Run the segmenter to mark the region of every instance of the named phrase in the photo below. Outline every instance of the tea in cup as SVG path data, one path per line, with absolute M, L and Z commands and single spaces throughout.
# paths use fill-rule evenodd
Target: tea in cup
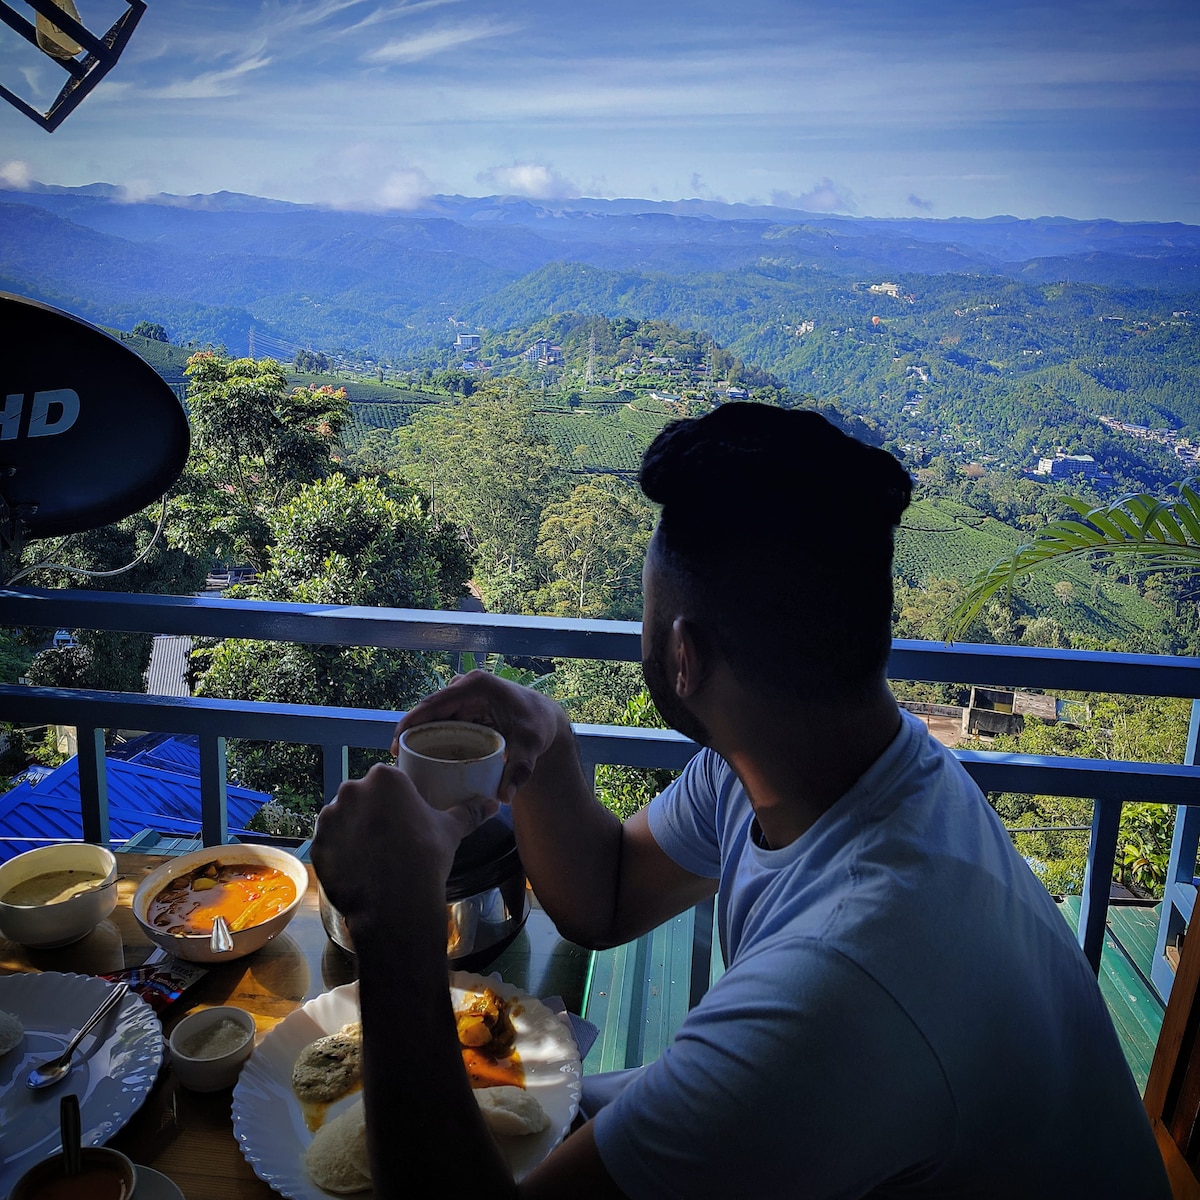
M 135 1165 L 123 1154 L 108 1147 L 82 1147 L 79 1174 L 66 1175 L 64 1154 L 59 1153 L 35 1165 L 18 1180 L 10 1194 L 10 1200 L 126 1200 L 133 1195 L 137 1176 Z
M 497 731 L 487 726 L 463 721 L 437 721 L 409 728 L 400 735 L 396 765 L 408 775 L 424 799 L 433 807 L 445 810 L 478 795 L 495 796 L 504 768 L 505 741 Z

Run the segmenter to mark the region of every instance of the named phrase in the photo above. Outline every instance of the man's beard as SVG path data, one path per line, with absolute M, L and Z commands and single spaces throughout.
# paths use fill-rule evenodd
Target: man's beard
M 668 628 L 656 622 L 651 630 L 651 643 L 649 657 L 643 657 L 642 666 L 643 676 L 651 698 L 662 717 L 670 727 L 703 746 L 710 746 L 710 735 L 706 726 L 693 714 L 668 681 L 664 665 L 669 633 Z

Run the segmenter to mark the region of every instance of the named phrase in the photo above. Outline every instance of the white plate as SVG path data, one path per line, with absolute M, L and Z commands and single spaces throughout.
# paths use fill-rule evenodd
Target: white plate
M 183 1192 L 168 1176 L 141 1164 L 135 1164 L 136 1172 L 136 1183 L 132 1200 L 185 1200 Z
M 161 1025 L 150 1006 L 138 996 L 127 993 L 115 1013 L 84 1039 L 75 1055 L 71 1071 L 62 1083 L 36 1091 L 26 1088 L 25 1079 L 33 1065 L 60 1054 L 114 984 L 92 976 L 46 972 L 0 976 L 0 1009 L 17 1014 L 26 1033 L 16 1048 L 0 1058 L 0 1197 L 31 1165 L 60 1150 L 59 1113 L 61 1096 L 73 1092 L 79 1099 L 83 1145 L 92 1146 L 105 1144 L 140 1107 L 156 1079 L 163 1058 Z
M 243 1069 L 233 1093 L 233 1126 L 243 1154 L 259 1177 L 291 1200 L 326 1200 L 330 1194 L 319 1188 L 306 1174 L 301 1158 L 314 1136 L 306 1127 L 303 1110 L 291 1086 L 292 1067 L 301 1051 L 316 1038 L 332 1033 L 359 1017 L 357 983 L 352 983 L 318 996 L 288 1016 L 264 1037 Z M 457 1005 L 465 990 L 491 986 L 505 999 L 518 1001 L 513 1010 L 517 1049 L 525 1072 L 526 1084 L 552 1119 L 549 1128 L 537 1136 L 497 1139 L 518 1181 L 547 1156 L 568 1131 L 578 1109 L 582 1076 L 579 1052 L 566 1022 L 537 999 L 527 997 L 495 976 L 488 978 L 463 972 L 451 972 L 451 991 Z M 330 1106 L 325 1122 L 333 1119 L 361 1097 L 357 1091 Z M 363 1200 L 372 1200 L 373 1192 L 356 1193 Z

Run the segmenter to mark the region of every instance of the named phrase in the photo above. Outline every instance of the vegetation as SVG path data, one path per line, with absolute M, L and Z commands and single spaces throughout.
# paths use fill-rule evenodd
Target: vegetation
M 412 480 L 428 497 L 433 520 L 449 519 L 459 527 L 476 568 L 475 581 L 486 605 L 495 611 L 527 612 L 530 596 L 540 582 L 536 554 L 538 533 L 544 509 L 563 495 L 565 482 L 557 455 L 536 436 L 530 392 L 517 379 L 492 383 L 458 402 L 423 410 L 409 424 L 394 432 L 388 451 L 387 468 Z
M 205 350 L 188 359 L 188 403 L 194 444 L 174 514 L 180 526 L 179 539 L 186 549 L 227 564 L 246 562 L 261 572 L 268 566 L 271 515 L 306 486 L 336 471 L 334 454 L 349 414 L 345 392 L 330 387 L 290 389 L 282 368 L 272 360 L 234 359 Z
M 235 589 L 243 598 L 329 604 L 425 608 L 454 607 L 470 573 L 469 561 L 451 526 L 436 527 L 417 494 L 390 481 L 350 480 L 342 474 L 333 474 L 307 486 L 268 517 L 269 563 L 256 582 Z M 410 651 L 228 640 L 193 653 L 199 695 L 249 699 L 303 697 L 305 702 L 393 711 L 404 709 L 436 686 L 438 660 Z M 231 769 L 248 786 L 284 792 L 305 808 L 321 802 L 321 774 L 317 748 L 241 742 L 230 748 Z M 357 755 L 354 768 L 360 773 L 379 756 Z
M 1009 599 L 1017 581 L 1028 575 L 1062 570 L 1064 564 L 1081 561 L 1129 561 L 1141 573 L 1171 571 L 1194 572 L 1200 564 L 1200 497 L 1191 482 L 1177 485 L 1177 496 L 1166 499 L 1147 494 L 1126 495 L 1101 506 L 1079 497 L 1063 497 L 1063 502 L 1077 513 L 1080 519 L 1055 521 L 976 577 L 949 619 L 947 630 L 951 637 L 963 630 L 992 598 L 1002 594 Z
M 1070 255 L 1078 229 L 941 222 L 935 232 L 844 221 L 798 225 L 705 220 L 624 218 L 566 221 L 543 211 L 526 229 L 498 220 L 496 239 L 480 225 L 345 216 L 336 263 L 295 244 L 251 279 L 236 256 L 194 258 L 183 241 L 169 250 L 187 277 L 186 295 L 157 296 L 163 264 L 120 237 L 108 236 L 105 280 L 64 277 L 43 263 L 34 294 L 132 332 L 119 334 L 187 396 L 196 450 L 170 501 L 165 546 L 146 562 L 158 575 L 118 577 L 114 586 L 181 589 L 214 564 L 253 566 L 259 577 L 241 593 L 275 599 L 455 605 L 467 584 L 490 610 L 637 619 L 640 559 L 654 519 L 633 481 L 644 447 L 667 422 L 741 395 L 768 404 L 817 406 L 854 432 L 899 454 L 918 480 L 917 497 L 897 537 L 896 635 L 940 639 L 954 614 L 954 635 L 1015 644 L 1197 653 L 1200 612 L 1187 575 L 1155 555 L 1195 540 L 1187 511 L 1195 497 L 1156 501 L 1200 440 L 1200 366 L 1193 353 L 1200 278 L 1191 243 L 1125 229 L 1120 253 L 1052 260 L 1034 257 L 1034 245 Z M 276 699 L 282 694 L 399 708 L 449 668 L 434 659 L 233 643 L 199 648 L 193 670 L 204 694 Z M 1079 696 L 1084 725 L 1028 726 L 1015 746 L 1157 758 L 1179 750 L 1155 728 L 1179 730 L 1180 712 Z M 501 669 L 531 673 L 582 719 L 657 722 L 633 664 L 519 663 Z M 1088 808 L 1024 796 L 995 800 L 1050 887 L 1075 885 L 1083 843 Z M 82 634 L 74 651 L 43 651 L 46 630 L 9 657 L 5 671 L 68 682 L 104 676 L 138 688 L 145 645 L 104 648 Z M 1162 811 L 1128 807 L 1116 871 L 1139 889 L 1154 890 L 1170 826 Z M 264 756 L 250 746 L 232 751 L 239 775 L 269 786 L 293 810 L 316 801 L 313 763 L 302 755 Z M 59 557 L 97 566 L 147 545 L 154 516 L 138 517 L 121 536 L 72 539 Z M 1029 473 L 1040 457 L 1092 454 L 1104 473 L 1062 486 Z M 631 811 L 663 780 L 602 771 L 601 791 L 618 811 Z M 1099 552 L 1126 519 L 1144 531 L 1140 564 Z M 287 365 L 229 356 L 247 347 L 250 327 L 290 348 Z M 961 702 L 961 688 L 898 683 L 903 698 Z M 143 205 L 108 222 L 135 221 L 148 239 L 160 214 Z M 13 272 L 33 271 L 34 237 L 13 249 Z M 159 251 L 178 235 L 164 224 Z M 66 287 L 93 288 L 73 303 Z M 66 581 L 44 569 L 34 582 Z

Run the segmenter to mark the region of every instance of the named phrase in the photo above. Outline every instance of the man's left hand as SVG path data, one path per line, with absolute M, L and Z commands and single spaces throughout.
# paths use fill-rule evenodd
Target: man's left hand
M 446 811 L 435 810 L 426 803 L 407 776 L 395 767 L 376 763 L 363 779 L 343 782 L 334 801 L 321 810 L 312 847 L 312 862 L 326 894 L 348 923 L 352 934 L 384 921 L 393 929 L 406 923 L 394 920 L 398 912 L 414 916 L 445 905 L 445 887 L 460 841 L 498 811 L 498 801 L 480 796 Z

